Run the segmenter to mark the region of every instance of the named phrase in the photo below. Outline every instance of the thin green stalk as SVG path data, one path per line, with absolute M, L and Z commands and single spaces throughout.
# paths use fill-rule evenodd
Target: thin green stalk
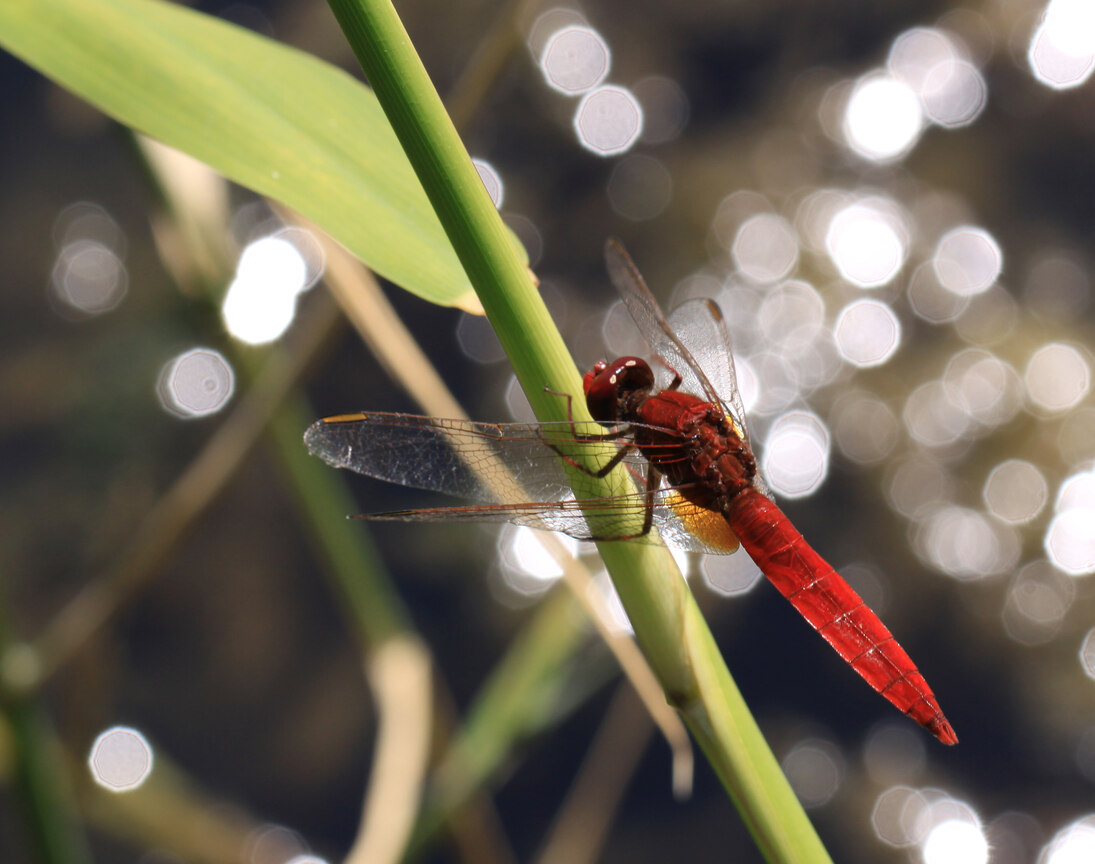
M 11 747 L 12 779 L 34 860 L 43 864 L 83 864 L 90 860 L 85 838 L 77 820 L 68 776 L 47 715 L 30 685 L 35 675 L 26 665 L 35 663 L 35 654 L 29 647 L 14 645 L 9 636 L 6 608 L 0 596 L 0 715 L 8 728 L 6 737 Z
M 314 417 L 314 413 L 306 408 L 302 397 L 294 392 L 272 417 L 269 430 L 282 467 L 289 475 L 290 486 L 300 498 L 300 513 L 308 522 L 310 531 L 322 553 L 328 560 L 328 570 L 346 602 L 344 608 L 361 644 L 371 649 L 401 633 L 413 633 L 408 615 L 367 531 L 346 517 L 357 509 L 344 481 L 309 455 L 301 445 L 301 431 Z
M 429 796 L 420 812 L 405 858 L 412 859 L 423 853 L 436 832 L 478 790 L 495 777 L 506 759 L 511 758 L 517 742 L 525 740 L 543 729 L 547 718 L 556 718 L 551 706 L 557 703 L 560 692 L 572 670 L 572 663 L 578 644 L 590 634 L 572 595 L 561 586 L 541 603 L 537 613 L 513 643 L 476 698 L 470 713 L 449 747 L 439 767 Z
M 541 419 L 565 420 L 565 402 L 544 392 L 545 384 L 563 392 L 580 393 L 580 377 L 474 168 L 391 3 L 386 0 L 328 0 L 465 269 L 535 411 Z M 830 860 L 739 694 L 692 597 L 665 548 L 639 544 L 601 544 L 601 551 L 640 642 L 670 701 L 682 710 L 691 729 L 733 799 L 765 857 L 772 862 L 822 862 Z M 584 407 L 575 402 L 575 414 L 584 415 Z M 606 494 L 615 487 L 606 481 Z
M 331 5 L 432 204 L 499 337 L 538 416 L 566 420 L 564 401 L 543 391 L 546 384 L 564 392 L 580 392 L 581 378 L 537 291 L 510 234 L 502 222 L 391 4 L 356 0 L 331 0 Z

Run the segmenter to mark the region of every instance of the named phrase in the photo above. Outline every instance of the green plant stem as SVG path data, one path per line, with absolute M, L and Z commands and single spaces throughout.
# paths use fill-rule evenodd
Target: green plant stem
M 579 375 L 523 265 L 391 3 L 386 0 L 328 0 L 428 196 L 539 418 L 565 420 L 565 401 L 544 392 L 545 385 L 566 393 L 581 393 Z M 641 544 L 601 543 L 601 552 L 640 642 L 671 703 L 677 706 L 730 794 L 765 857 L 771 862 L 824 862 L 830 860 L 739 694 L 692 596 L 665 548 Z M 605 484 L 606 495 L 622 486 L 610 477 Z M 574 402 L 575 419 L 586 419 L 583 405 Z
M 413 633 L 409 617 L 380 557 L 373 546 L 370 534 L 346 515 L 358 509 L 342 479 L 309 455 L 301 445 L 301 431 L 315 415 L 295 392 L 272 417 L 269 432 L 278 454 L 280 465 L 289 474 L 290 486 L 300 498 L 300 513 L 308 522 L 311 535 L 328 563 L 327 571 L 331 574 L 344 600 L 349 622 L 362 645 L 371 650 L 383 642 L 402 633 Z
M 561 392 L 580 392 L 581 378 L 537 291 L 510 234 L 502 222 L 391 4 L 356 0 L 331 0 L 331 5 L 432 204 L 539 417 L 566 420 L 564 401 L 543 391 L 546 384 Z
M 431 792 L 420 813 L 406 858 L 412 859 L 421 854 L 440 826 L 464 805 L 473 793 L 489 782 L 513 751 L 517 743 L 540 731 L 556 717 L 554 710 L 572 667 L 572 662 L 578 643 L 590 633 L 571 594 L 561 586 L 542 602 L 535 616 L 508 651 L 476 698 L 470 713 L 448 749 L 436 775 Z
M 12 776 L 33 858 L 41 864 L 83 864 L 90 861 L 86 840 L 78 823 L 68 776 L 46 712 L 29 686 L 35 677 L 33 670 L 24 667 L 35 662 L 34 650 L 25 645 L 15 645 L 10 639 L 4 598 L 0 595 L 0 714 L 7 727 L 5 736 L 11 747 Z

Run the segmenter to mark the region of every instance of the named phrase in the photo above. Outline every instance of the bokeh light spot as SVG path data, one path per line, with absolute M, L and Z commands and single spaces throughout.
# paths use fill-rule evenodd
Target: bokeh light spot
M 1057 833 L 1043 851 L 1038 860 L 1039 864 L 1089 864 L 1095 860 L 1095 816 L 1089 815 L 1074 822 Z
M 900 323 L 893 311 L 887 304 L 871 299 L 855 300 L 843 309 L 837 319 L 834 334 L 836 345 L 842 357 L 854 366 L 869 367 L 881 365 L 893 356 L 901 342 L 901 330 Z
M 1013 333 L 1016 327 L 1019 315 L 1018 305 L 1009 292 L 997 283 L 984 292 L 968 299 L 969 303 L 955 322 L 955 328 L 958 335 L 967 342 L 982 345 L 995 345 L 1005 343 Z
M 850 148 L 860 156 L 873 161 L 890 161 L 906 154 L 918 140 L 923 124 L 921 104 L 915 92 L 905 83 L 886 74 L 873 73 L 857 82 L 848 100 L 843 125 L 845 138 Z
M 1095 681 L 1095 627 L 1087 632 L 1081 644 L 1079 655 L 1079 659 L 1085 675 Z
M 61 248 L 80 240 L 87 240 L 109 248 L 122 257 L 126 254 L 127 238 L 122 228 L 107 210 L 92 201 L 78 201 L 64 208 L 57 217 L 52 227 L 52 235 L 55 247 Z
M 831 423 L 837 446 L 846 457 L 861 464 L 875 464 L 885 459 L 893 450 L 898 440 L 899 428 L 897 420 L 891 409 L 882 401 L 869 394 L 853 390 L 840 396 L 834 405 L 831 417 Z
M 821 739 L 807 739 L 798 743 L 782 760 L 783 771 L 803 806 L 808 809 L 824 805 L 829 802 L 839 789 L 844 773 L 844 762 L 839 750 L 829 742 Z
M 1050 29 L 1055 45 L 1061 50 L 1075 57 L 1089 56 L 1095 52 L 1095 6 L 1087 0 L 1050 0 L 1045 11 L 1044 22 L 1046 27 Z
M 1054 638 L 1058 632 L 1065 616 L 1071 607 L 1076 595 L 1075 581 L 1045 561 L 1035 561 L 1023 567 L 1009 585 L 1001 617 L 1005 630 L 1010 638 L 1023 645 L 1045 644 Z
M 826 248 L 833 262 L 844 278 L 856 286 L 869 288 L 883 285 L 891 281 L 903 266 L 907 252 L 907 241 L 890 215 L 880 208 L 868 203 L 861 202 L 843 208 L 832 217 L 826 236 Z
M 303 837 L 297 832 L 285 826 L 272 823 L 265 823 L 252 830 L 247 837 L 242 856 L 242 864 L 283 864 L 295 857 L 304 854 L 308 847 Z
M 502 215 L 503 221 L 515 234 L 526 250 L 529 260 L 529 266 L 534 268 L 538 264 L 543 253 L 543 238 L 535 222 L 523 214 L 507 211 Z
M 1090 384 L 1090 370 L 1085 357 L 1074 347 L 1059 343 L 1050 343 L 1037 350 L 1031 357 L 1024 374 L 1024 381 L 1030 401 L 1036 406 L 1048 412 L 1059 412 L 1074 407 L 1087 394 Z
M 702 580 L 714 593 L 728 597 L 740 596 L 752 590 L 764 575 L 750 557 L 743 550 L 731 555 L 703 555 L 700 564 L 700 572 Z
M 775 492 L 789 498 L 805 497 L 816 491 L 824 481 L 828 473 L 830 442 L 828 430 L 818 416 L 797 410 L 782 416 L 772 424 L 765 442 L 763 465 L 764 475 Z
M 893 847 L 900 848 L 911 846 L 916 842 L 914 818 L 927 805 L 924 796 L 917 790 L 908 786 L 896 785 L 886 789 L 876 798 L 871 817 L 871 825 L 877 837 L 883 842 Z
M 1049 561 L 1060 570 L 1072 576 L 1087 575 L 1095 571 L 1095 472 L 1087 471 L 1070 476 L 1062 484 L 1055 503 L 1056 515 L 1047 529 L 1044 542 Z
M 985 864 L 989 858 L 989 848 L 987 840 L 980 825 L 961 819 L 951 819 L 934 826 L 929 832 L 924 842 L 922 851 L 924 864 Z
M 536 416 L 527 397 L 516 376 L 511 375 L 505 390 L 505 402 L 508 414 L 514 421 L 526 423 L 536 422 Z
M 945 385 L 939 381 L 930 381 L 916 387 L 907 397 L 903 412 L 903 420 L 911 436 L 925 446 L 940 447 L 955 443 L 963 436 L 969 427 L 970 419 L 947 395 Z
M 984 515 L 971 509 L 949 505 L 938 508 L 919 528 L 916 535 L 917 549 L 924 559 L 945 574 L 963 581 L 977 580 L 1006 572 L 1017 564 L 1021 546 L 1013 530 L 999 523 L 993 523 Z
M 919 795 L 909 801 L 912 805 L 906 813 L 915 842 L 920 845 L 921 855 L 926 864 L 984 864 L 988 855 L 988 846 L 980 820 L 974 811 L 964 802 L 949 796 L 938 789 L 919 789 Z
M 606 614 L 606 622 L 611 632 L 624 635 L 634 635 L 634 630 L 613 583 L 607 571 L 603 568 L 598 570 L 588 584 L 588 589 L 592 602 L 600 606 Z
M 854 561 L 839 567 L 839 573 L 868 606 L 880 615 L 886 612 L 889 601 L 884 581 L 876 567 L 869 563 Z
M 1060 512 L 1053 518 L 1046 532 L 1044 544 L 1048 558 L 1054 565 L 1070 575 L 1089 575 L 1095 571 L 1095 510 L 1087 507 L 1075 507 Z
M 1059 513 L 1069 509 L 1083 508 L 1095 510 L 1095 471 L 1082 471 L 1066 478 L 1062 483 L 1058 493 L 1055 506 Z
M 944 392 L 949 402 L 980 427 L 973 433 L 983 433 L 1013 418 L 1022 406 L 1022 384 L 1017 373 L 1014 369 L 987 350 L 971 348 L 959 352 L 950 359 L 942 379 Z
M 790 359 L 800 357 L 814 347 L 824 325 L 824 302 L 816 289 L 807 283 L 797 280 L 791 280 L 768 290 L 756 311 L 754 326 L 758 325 L 766 344 L 773 350 Z
M 841 190 L 831 189 L 820 189 L 811 192 L 804 197 L 795 210 L 794 225 L 804 248 L 810 251 L 821 254 L 827 253 L 827 237 L 829 229 L 835 215 L 854 201 L 854 196 Z
M 78 239 L 66 244 L 58 255 L 52 271 L 51 282 L 55 297 L 68 307 L 86 315 L 98 315 L 115 308 L 126 295 L 128 284 L 128 274 L 124 263 L 113 249 L 97 241 L 86 239 Z
M 934 28 L 917 27 L 904 32 L 895 39 L 890 52 L 887 64 L 892 75 L 908 84 L 918 95 L 927 117 L 932 123 L 951 128 L 967 125 L 979 116 L 987 101 L 987 86 L 981 73 L 964 55 L 964 49 L 950 32 Z
M 116 726 L 100 734 L 93 744 L 88 762 L 93 779 L 101 786 L 113 792 L 123 792 L 135 789 L 145 782 L 152 770 L 153 758 L 151 746 L 141 733 L 129 727 Z
M 786 219 L 774 213 L 761 213 L 747 219 L 739 228 L 730 250 L 735 264 L 744 276 L 753 281 L 765 284 L 775 282 L 789 274 L 797 262 L 799 253 L 798 240 L 794 230 Z
M 543 533 L 527 527 L 506 524 L 498 534 L 498 549 L 503 581 L 516 594 L 531 597 L 540 596 L 550 588 L 562 574 L 562 568 L 542 541 Z M 555 534 L 554 539 L 558 540 L 569 554 L 577 554 L 578 541 L 565 535 Z
M 916 268 L 911 277 L 906 292 L 911 308 L 918 317 L 932 324 L 941 324 L 952 321 L 962 314 L 970 302 L 970 297 L 958 295 L 948 290 L 940 283 L 933 266 L 924 262 Z
M 1040 513 L 1048 498 L 1048 485 L 1042 473 L 1031 463 L 1023 460 L 1013 459 L 999 464 L 990 472 L 983 489 L 983 498 L 990 513 L 1006 522 L 1017 524 L 1028 522 Z
M 631 93 L 622 87 L 606 86 L 592 91 L 581 100 L 575 115 L 574 124 L 580 143 L 589 150 L 599 155 L 608 156 L 624 152 L 632 146 L 641 133 L 643 122 L 642 112 L 637 101 Z
M 935 252 L 933 263 L 936 275 L 942 285 L 956 295 L 967 296 L 981 293 L 993 285 L 1002 270 L 1002 254 L 996 241 L 984 229 L 972 226 L 961 226 L 950 231 L 941 238 Z
M 916 92 L 921 92 L 933 70 L 941 64 L 952 62 L 959 56 L 957 48 L 951 35 L 937 28 L 916 27 L 899 34 L 893 41 L 887 60 L 887 68 L 894 77 L 906 83 Z
M 764 416 L 770 416 L 786 409 L 802 394 L 796 371 L 782 354 L 766 351 L 752 356 L 738 368 L 747 364 L 753 373 L 755 385 L 755 396 L 749 413 Z
M 1028 53 L 1028 61 L 1037 81 L 1053 89 L 1066 89 L 1079 86 L 1087 80 L 1095 69 L 1095 6 L 1088 0 L 1052 0 L 1047 6 L 1041 25 L 1034 31 Z
M 920 520 L 930 515 L 939 502 L 948 499 L 952 492 L 953 481 L 939 462 L 924 455 L 916 455 L 900 461 L 893 470 L 887 488 L 888 496 L 894 508 L 906 518 Z
M 977 119 L 983 111 L 987 102 L 987 85 L 979 70 L 967 60 L 957 59 L 938 64 L 930 70 L 920 94 L 925 113 L 932 122 L 947 128 L 958 128 L 969 125 Z
M 472 159 L 472 163 L 480 177 L 490 197 L 496 208 L 501 208 L 504 198 L 504 185 L 498 171 L 488 162 L 481 159 Z
M 537 62 L 542 58 L 548 43 L 555 34 L 571 28 L 589 28 L 589 23 L 586 19 L 577 9 L 560 6 L 551 6 L 538 15 L 531 25 L 527 34 L 526 43 L 531 54 L 536 58 Z
M 294 241 L 289 236 L 273 235 L 248 244 L 240 257 L 235 278 L 229 287 L 222 305 L 222 316 L 227 330 L 236 338 L 248 344 L 266 344 L 282 335 L 295 318 L 297 296 L 314 283 L 322 271 L 316 272 Z
M 663 144 L 677 138 L 688 122 L 690 107 L 688 97 L 677 82 L 669 78 L 655 75 L 646 77 L 635 83 L 633 91 L 643 110 L 644 121 L 642 140 L 649 144 Z
M 563 93 L 571 95 L 586 92 L 601 83 L 607 75 L 610 67 L 610 52 L 604 39 L 592 28 L 580 26 L 568 26 L 558 31 L 548 38 L 541 60 L 541 68 L 548 85 Z
M 756 371 L 753 365 L 748 359 L 734 355 L 734 368 L 739 394 L 741 398 L 743 407 L 747 414 L 756 409 L 760 396 L 760 385 Z
M 160 374 L 157 390 L 162 406 L 171 413 L 183 418 L 203 417 L 217 412 L 229 401 L 234 391 L 234 377 L 231 367 L 223 355 L 211 349 L 196 348 L 185 352 L 165 364 Z
M 505 353 L 489 320 L 484 316 L 462 312 L 459 318 L 456 329 L 457 342 L 464 354 L 477 363 L 488 364 L 499 362 L 505 359 Z

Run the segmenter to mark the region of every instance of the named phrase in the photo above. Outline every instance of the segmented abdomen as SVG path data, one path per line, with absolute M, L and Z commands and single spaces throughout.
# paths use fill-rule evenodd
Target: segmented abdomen
M 857 673 L 879 693 L 946 744 L 957 744 L 957 738 L 923 676 L 880 619 L 822 557 L 813 550 L 775 503 L 754 489 L 746 488 L 734 499 L 726 517 L 743 546 L 769 580 Z

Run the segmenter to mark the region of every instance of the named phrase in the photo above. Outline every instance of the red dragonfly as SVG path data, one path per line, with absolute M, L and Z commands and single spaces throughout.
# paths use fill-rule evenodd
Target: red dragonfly
M 334 416 L 315 422 L 304 435 L 308 450 L 332 465 L 383 480 L 479 500 L 482 504 L 363 515 L 358 519 L 411 521 L 458 520 L 508 522 L 565 533 L 584 540 L 650 539 L 654 526 L 667 541 L 689 550 L 727 554 L 742 545 L 768 579 L 854 670 L 884 697 L 947 745 L 958 741 L 924 677 L 879 618 L 821 556 L 812 549 L 771 498 L 760 477 L 743 422 L 744 412 L 736 385 L 728 337 L 719 308 L 712 300 L 691 300 L 679 306 L 667 321 L 628 254 L 611 239 L 605 247 L 609 276 L 657 360 L 658 375 L 641 357 L 624 357 L 598 364 L 583 378 L 587 406 L 596 423 L 492 424 L 405 414 L 372 412 Z M 623 464 L 633 485 L 628 494 L 599 498 L 592 480 Z M 582 464 L 572 454 L 583 451 Z

